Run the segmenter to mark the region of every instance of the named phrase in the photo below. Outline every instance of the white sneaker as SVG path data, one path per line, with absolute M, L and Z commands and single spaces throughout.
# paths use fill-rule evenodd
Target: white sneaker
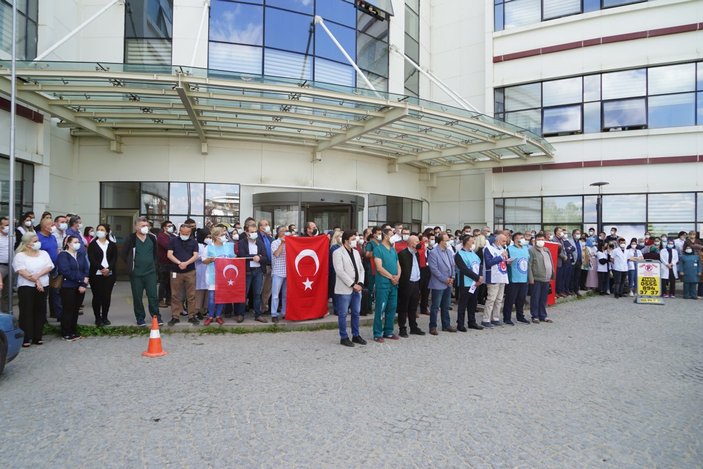
M 630 297 L 633 297 L 634 295 L 633 291 L 632 293 L 631 291 L 629 294 Z

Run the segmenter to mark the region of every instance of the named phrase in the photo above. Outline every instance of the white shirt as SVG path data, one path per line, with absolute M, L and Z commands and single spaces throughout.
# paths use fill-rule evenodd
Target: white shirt
M 255 240 L 248 240 L 248 252 L 249 256 L 247 257 L 253 257 L 257 255 L 258 255 L 258 247 Z M 251 268 L 260 267 L 260 263 L 252 260 L 250 262 L 250 266 Z
M 597 272 L 602 272 L 607 273 L 609 270 L 609 266 L 607 260 L 608 256 L 606 252 L 598 251 L 597 254 L 598 263 L 597 266 Z M 599 263 L 601 259 L 606 259 L 606 262 L 603 264 Z
M 47 268 L 52 269 L 55 267 L 46 251 L 40 250 L 38 256 L 30 256 L 23 252 L 17 253 L 13 260 L 13 267 L 15 271 L 25 270 L 30 274 L 36 274 Z M 35 282 L 28 280 L 21 275 L 18 275 L 17 287 L 27 286 L 34 287 L 36 286 Z M 49 284 L 49 275 L 48 272 L 39 278 L 43 287 L 47 287 Z
M 9 236 L 0 233 L 0 263 L 7 264 L 9 260 Z
M 109 268 L 109 264 L 106 257 L 107 253 L 107 250 L 109 243 L 107 240 L 103 243 L 98 240 L 96 243 L 101 249 L 103 252 L 103 256 L 102 260 L 101 265 L 104 268 Z M 102 273 L 99 269 L 96 273 L 96 275 L 102 275 Z
M 626 256 L 628 259 L 634 257 L 642 257 L 642 253 L 639 249 L 628 247 L 626 250 Z M 631 270 L 636 270 L 636 262 L 628 260 L 628 269 Z
M 412 264 L 410 276 L 408 281 L 415 282 L 419 281 L 421 276 L 420 271 L 419 264 L 417 258 L 417 250 L 412 250 L 408 248 L 408 250 L 412 256 Z
M 619 246 L 612 250 L 611 257 L 613 261 L 612 269 L 613 271 L 624 272 L 628 272 L 627 251 L 619 247 Z
M 63 244 L 66 237 L 66 233 L 61 231 L 57 229 L 51 233 L 56 238 L 58 247 L 58 252 L 64 251 L 63 250 Z

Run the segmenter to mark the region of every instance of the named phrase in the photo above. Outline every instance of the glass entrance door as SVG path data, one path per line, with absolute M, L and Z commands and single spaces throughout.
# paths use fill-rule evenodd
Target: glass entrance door
M 107 223 L 110 227 L 111 232 L 115 238 L 117 244 L 118 252 L 122 253 L 123 244 L 125 240 L 134 229 L 134 224 L 139 214 L 137 210 L 102 209 L 100 218 L 102 223 Z M 123 280 L 128 279 L 126 266 L 121 255 L 117 259 L 117 280 Z
M 340 226 L 343 230 L 356 228 L 351 205 L 345 204 L 306 204 L 305 209 L 305 220 L 315 222 L 319 229 L 324 231 Z

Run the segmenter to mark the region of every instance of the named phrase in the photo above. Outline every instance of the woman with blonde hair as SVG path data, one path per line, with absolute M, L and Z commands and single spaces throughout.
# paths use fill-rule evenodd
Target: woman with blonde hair
M 44 323 L 46 322 L 46 299 L 49 282 L 49 273 L 55 268 L 48 253 L 42 250 L 37 235 L 34 231 L 27 231 L 22 237 L 13 260 L 13 268 L 18 275 L 17 288 L 19 307 L 19 320 L 20 328 L 25 332 L 23 347 L 28 347 L 32 344 L 43 345 L 42 336 Z
M 202 258 L 202 262 L 206 267 L 206 276 L 208 292 L 208 315 L 203 325 L 207 326 L 211 324 L 214 319 L 220 326 L 224 324 L 222 317 L 225 304 L 215 304 L 216 277 L 215 264 L 215 258 L 235 258 L 234 244 L 229 242 L 226 229 L 216 226 L 210 232 L 211 242 L 206 248 Z

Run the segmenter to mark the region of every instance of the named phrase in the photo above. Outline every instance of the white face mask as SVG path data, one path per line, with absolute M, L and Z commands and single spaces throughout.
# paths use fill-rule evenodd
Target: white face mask
M 95 232 L 94 231 L 90 231 L 89 234 L 89 236 L 93 237 L 95 236 Z
M 182 241 L 186 241 L 191 238 L 190 237 L 189 235 L 180 235 L 180 239 L 184 240 Z
M 249 238 L 253 240 L 256 240 L 258 236 L 259 235 L 255 232 L 253 233 L 249 233 Z
M 350 247 L 352 248 L 356 248 L 358 244 L 358 239 L 356 238 L 350 240 Z
M 68 227 L 67 223 L 60 223 L 58 228 L 62 231 L 65 231 Z
M 83 224 L 81 223 L 79 223 L 77 228 L 79 229 L 79 230 L 83 228 Z
M 689 248 L 685 250 L 685 253 L 690 254 L 694 251 L 690 248 Z
M 172 226 L 168 226 L 166 230 L 169 233 L 173 233 L 174 231 L 174 227 Z
M 227 236 L 223 235 L 219 237 L 220 242 L 224 243 L 228 242 L 228 240 Z
M 436 241 L 434 240 L 430 240 L 429 243 L 430 247 L 434 247 L 436 245 Z
M 381 241 L 382 240 L 382 236 L 383 235 L 379 234 L 375 236 L 375 238 L 377 241 Z
M 234 234 L 232 237 L 234 241 L 238 241 L 239 239 L 239 234 Z
M 578 232 L 574 234 L 574 239 L 579 239 L 581 235 L 581 233 L 578 233 Z
M 40 250 L 41 248 L 41 242 L 37 241 L 31 245 L 31 248 L 36 251 Z
M 97 230 L 96 235 L 98 239 L 102 239 L 106 237 L 106 232 L 104 231 L 98 231 Z
M 8 234 L 9 232 L 9 226 L 5 226 L 2 228 L 2 232 L 5 234 Z
M 29 227 L 31 227 L 33 225 L 33 221 L 30 219 L 31 220 L 27 220 L 24 222 L 24 226 Z
M 524 238 L 520 240 L 520 245 L 522 246 L 526 246 L 530 243 L 525 239 Z
M 568 233 L 563 233 L 562 236 L 563 239 L 568 239 Z
M 264 228 L 264 232 L 268 234 L 272 233 L 271 232 L 271 230 L 270 226 L 265 226 Z
M 74 251 L 78 251 L 80 249 L 81 245 L 79 242 L 73 242 L 72 244 L 71 242 L 71 247 Z
M 140 231 L 141 234 L 145 235 L 149 233 L 149 227 L 147 226 L 142 226 L 139 231 Z
M 210 238 L 205 238 L 204 240 L 204 244 L 207 245 L 211 245 L 212 243 L 212 239 Z
M 634 243 L 629 246 L 633 249 L 636 249 L 637 245 L 637 244 Z
M 243 234 L 243 232 L 244 232 L 242 228 L 239 228 L 236 230 L 238 234 Z
M 627 248 L 626 247 L 626 244 L 622 243 L 621 245 L 620 243 L 620 248 L 623 249 Z
M 537 240 L 536 242 L 536 246 L 541 248 L 544 247 L 545 243 L 545 241 L 543 240 Z
M 408 240 L 410 236 L 411 235 L 402 235 L 402 240 L 404 241 L 408 241 Z

